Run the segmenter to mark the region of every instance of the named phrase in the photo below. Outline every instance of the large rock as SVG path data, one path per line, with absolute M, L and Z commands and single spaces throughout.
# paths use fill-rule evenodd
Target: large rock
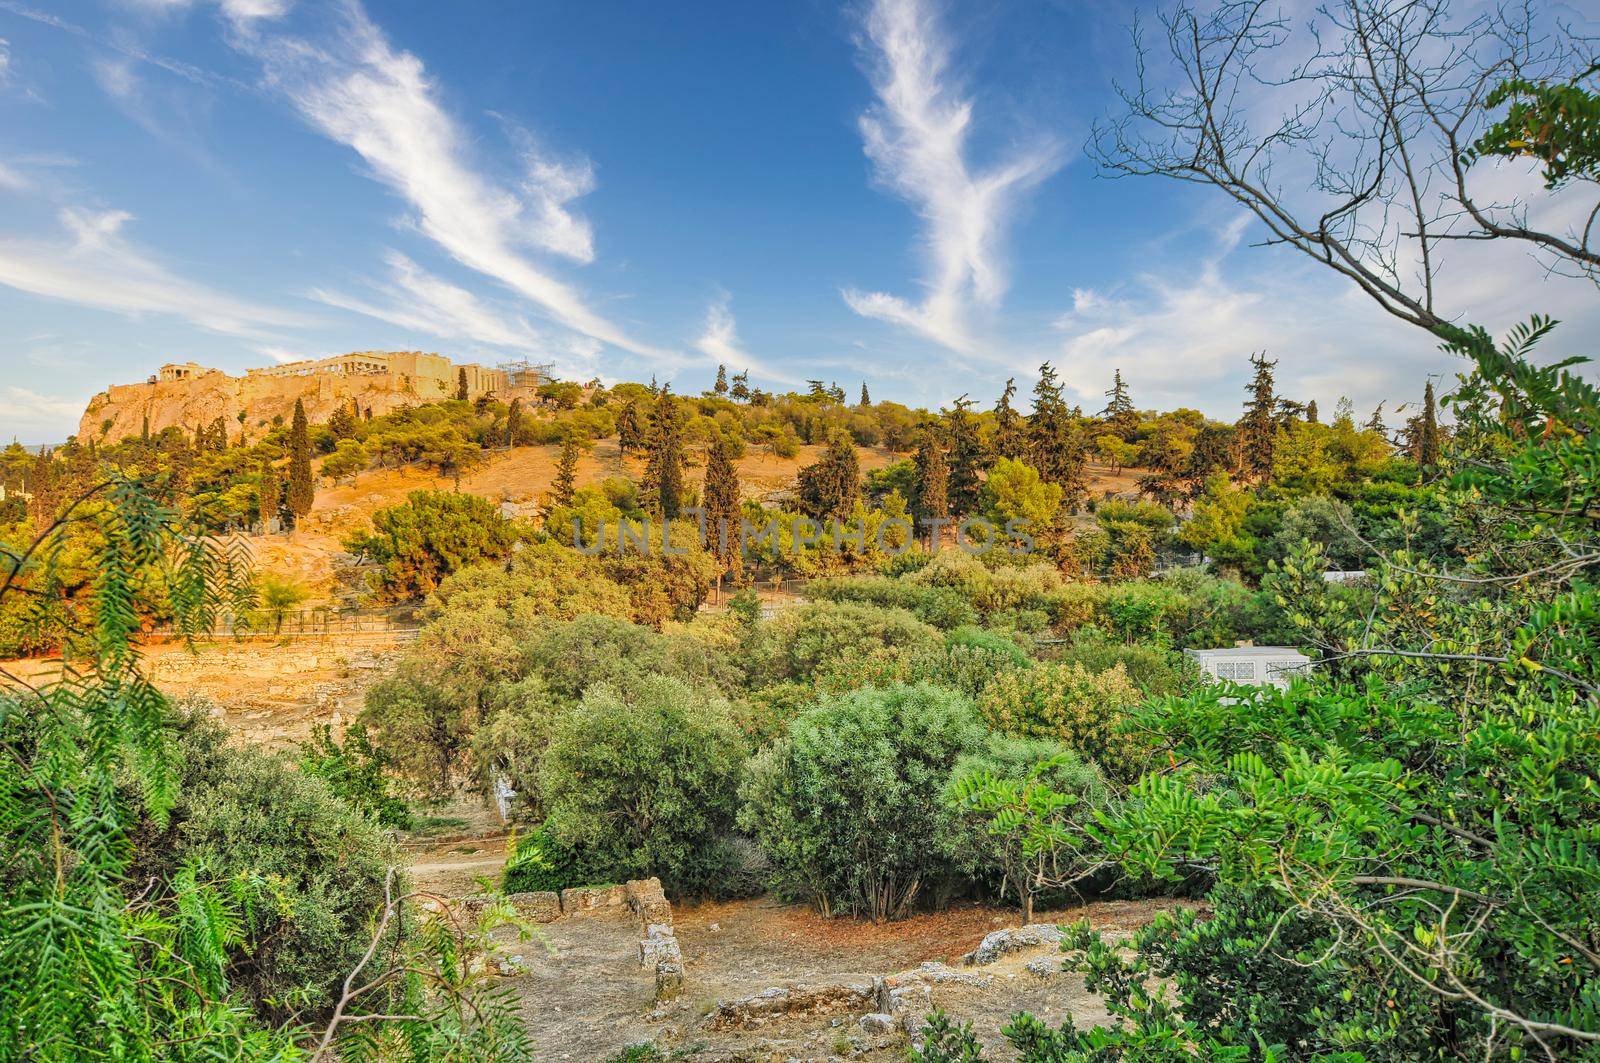
M 871 979 L 815 985 L 801 984 L 784 987 L 773 987 L 752 996 L 720 1003 L 705 1023 L 709 1029 L 756 1029 L 775 1017 L 797 1015 L 812 1016 L 844 1012 L 858 1013 L 875 1007 L 878 994 L 878 983 Z
M 1050 924 L 1030 924 L 1022 927 L 998 930 L 986 935 L 976 950 L 963 956 L 963 962 L 970 966 L 979 966 L 993 963 L 1004 955 L 1032 947 L 1050 944 L 1059 944 L 1064 935 L 1060 927 Z
M 543 923 L 551 922 L 561 917 L 562 911 L 560 895 L 553 891 L 512 892 L 506 896 L 520 917 Z

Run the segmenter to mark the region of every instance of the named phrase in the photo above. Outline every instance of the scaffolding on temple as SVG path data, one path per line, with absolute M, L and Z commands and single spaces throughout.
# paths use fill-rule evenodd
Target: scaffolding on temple
M 508 388 L 514 389 L 533 389 L 544 383 L 551 382 L 554 378 L 554 363 L 532 363 L 525 358 L 497 363 L 497 368 L 506 374 Z

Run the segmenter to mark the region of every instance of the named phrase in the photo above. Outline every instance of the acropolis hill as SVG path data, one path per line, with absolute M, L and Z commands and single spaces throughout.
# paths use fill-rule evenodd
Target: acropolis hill
M 353 398 L 361 411 L 378 415 L 403 406 L 455 397 L 464 370 L 468 400 L 489 394 L 503 401 L 530 396 L 548 377 L 548 367 L 519 362 L 487 367 L 474 363 L 459 364 L 433 353 L 366 351 L 247 370 L 241 377 L 191 362 L 166 364 L 144 383 L 114 385 L 93 397 L 80 421 L 79 439 L 112 442 L 149 430 L 152 434 L 172 425 L 191 430 L 222 417 L 231 435 L 242 432 L 246 439 L 257 438 L 290 419 L 296 399 L 301 400 L 311 422 L 325 421 L 337 407 Z

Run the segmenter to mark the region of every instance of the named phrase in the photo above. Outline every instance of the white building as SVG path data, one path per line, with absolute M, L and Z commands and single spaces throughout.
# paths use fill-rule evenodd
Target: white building
M 1277 646 L 1239 646 L 1230 648 L 1188 649 L 1184 653 L 1199 666 L 1202 672 L 1214 679 L 1230 681 L 1246 685 L 1272 684 L 1280 688 L 1287 688 L 1291 676 L 1306 673 L 1311 662 L 1310 658 L 1293 648 Z

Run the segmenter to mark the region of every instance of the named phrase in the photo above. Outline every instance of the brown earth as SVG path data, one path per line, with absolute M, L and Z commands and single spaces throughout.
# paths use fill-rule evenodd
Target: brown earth
M 515 995 L 542 1059 L 583 1061 L 604 1060 L 632 1044 L 652 1042 L 671 1058 L 717 1061 L 904 1059 L 914 1032 L 936 1006 L 972 1026 L 992 1060 L 1016 1058 L 1000 1031 L 1017 1011 L 1029 1011 L 1054 1027 L 1070 1017 L 1081 1027 L 1111 1021 L 1101 999 L 1087 991 L 1080 976 L 1061 972 L 1059 946 L 1049 943 L 1024 947 L 984 966 L 964 966 L 961 960 L 992 931 L 1017 924 L 1015 912 L 972 907 L 876 926 L 842 918 L 826 919 L 802 907 L 758 899 L 679 910 L 674 922 L 684 961 L 684 994 L 672 1004 L 656 1006 L 653 973 L 638 964 L 638 921 L 624 907 L 574 914 L 540 926 L 536 939 L 502 946 L 517 966 L 504 983 Z M 1085 919 L 1112 938 L 1124 938 L 1170 904 L 1163 902 L 1110 902 L 1039 914 L 1039 922 L 1061 924 Z M 823 1001 L 815 1007 L 745 1018 L 743 1001 L 787 992 Z M 867 1029 L 860 1019 L 877 1010 L 884 982 L 905 992 L 886 1029 Z

